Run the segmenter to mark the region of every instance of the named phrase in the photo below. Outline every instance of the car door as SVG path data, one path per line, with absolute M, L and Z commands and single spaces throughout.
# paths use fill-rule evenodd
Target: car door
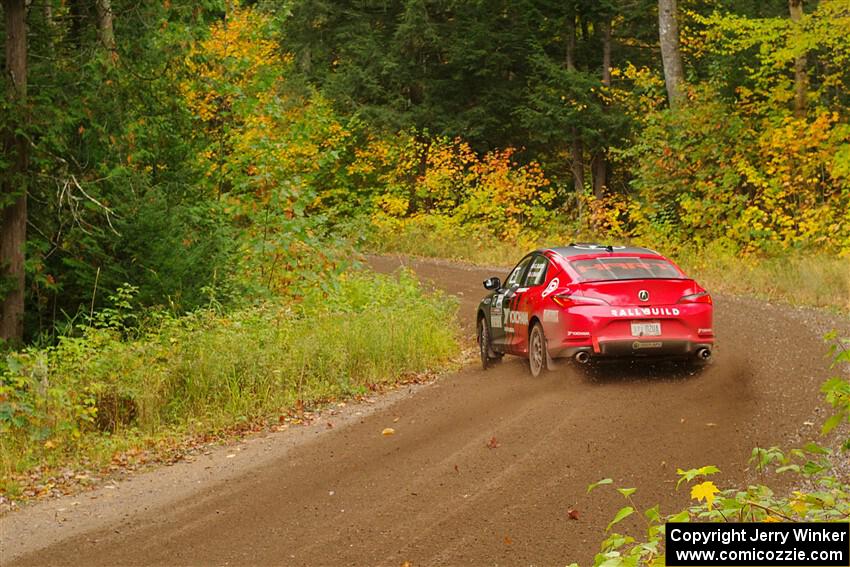
M 521 294 L 521 284 L 533 256 L 529 255 L 522 259 L 510 273 L 501 289 L 496 291 L 491 301 L 490 314 L 491 342 L 499 351 L 506 351 L 511 344 L 514 328 L 509 322 L 511 307 L 517 296 Z
M 541 295 L 545 288 L 550 262 L 543 254 L 534 254 L 516 295 L 511 314 L 509 318 L 514 330 L 510 347 L 511 351 L 518 353 L 526 353 L 528 349 L 529 327 L 529 322 L 537 310 L 542 300 Z

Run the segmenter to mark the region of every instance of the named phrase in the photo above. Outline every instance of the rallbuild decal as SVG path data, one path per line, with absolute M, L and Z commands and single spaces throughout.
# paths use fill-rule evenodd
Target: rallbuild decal
M 660 308 L 655 307 L 651 308 L 639 308 L 617 309 L 611 309 L 611 316 L 616 317 L 628 317 L 651 316 L 667 315 L 668 316 L 676 316 L 680 315 L 680 310 L 677 308 Z
M 549 309 L 543 311 L 543 322 L 553 322 L 557 323 L 559 320 L 559 312 L 556 310 L 547 310 Z
M 559 278 L 555 277 L 541 294 L 541 298 L 545 298 L 556 290 L 560 286 Z

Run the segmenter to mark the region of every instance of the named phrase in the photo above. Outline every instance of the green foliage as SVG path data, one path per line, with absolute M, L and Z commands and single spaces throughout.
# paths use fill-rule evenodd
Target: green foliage
M 121 441 L 142 446 L 157 437 L 205 433 L 237 423 L 275 416 L 299 404 L 313 404 L 368 392 L 369 385 L 394 383 L 406 375 L 444 367 L 458 352 L 454 323 L 456 304 L 439 294 L 425 295 L 411 273 L 383 276 L 364 272 L 347 272 L 328 282 L 328 292 L 313 288 L 301 302 L 265 302 L 227 314 L 213 309 L 198 310 L 178 318 L 166 312 L 151 314 L 129 337 L 125 331 L 131 311 L 133 288 L 125 288 L 112 298 L 112 307 L 96 314 L 89 325 L 83 325 L 79 334 L 61 337 L 55 346 L 28 349 L 8 356 L 0 368 L 0 463 L 4 479 L 10 480 L 38 465 L 60 465 L 88 459 L 111 459 L 108 449 Z
M 165 305 L 177 311 L 190 310 L 203 302 L 202 287 L 226 270 L 231 258 L 233 233 L 220 209 L 199 184 L 203 173 L 193 161 L 201 147 L 178 87 L 186 70 L 180 63 L 189 38 L 206 32 L 209 21 L 219 16 L 224 2 L 130 3 L 114 0 L 116 52 L 107 52 L 98 41 L 93 4 L 50 2 L 52 10 L 30 10 L 29 122 L 26 133 L 31 142 L 31 160 L 28 183 L 30 210 L 27 250 L 27 331 L 30 337 L 53 334 L 54 329 L 81 313 L 102 305 L 107 293 L 127 281 L 140 288 L 136 300 L 143 305 Z
M 736 8 L 700 13 L 696 11 L 688 11 L 684 47 L 691 54 L 696 68 L 712 83 L 721 87 L 725 96 L 738 98 L 738 103 L 749 111 L 763 115 L 781 113 L 788 110 L 794 97 L 791 71 L 795 58 L 804 55 L 819 68 L 809 72 L 810 81 L 808 95 L 818 108 L 833 108 L 846 106 L 850 100 L 841 85 L 847 85 L 850 78 L 846 65 L 850 59 L 850 45 L 847 40 L 847 31 L 850 27 L 850 17 L 842 0 L 822 0 L 805 8 L 808 12 L 799 26 L 795 26 L 788 16 L 786 4 L 771 13 L 747 13 Z
M 842 423 L 850 423 L 850 378 L 843 378 L 836 376 L 824 383 L 821 388 L 826 400 L 833 407 L 834 413 L 824 422 L 822 430 L 825 435 Z M 833 367 L 840 368 L 850 365 L 850 341 L 840 339 L 837 333 L 833 332 L 827 335 L 827 340 L 831 341 L 830 354 L 833 359 Z M 850 450 L 850 436 L 842 445 L 842 450 Z

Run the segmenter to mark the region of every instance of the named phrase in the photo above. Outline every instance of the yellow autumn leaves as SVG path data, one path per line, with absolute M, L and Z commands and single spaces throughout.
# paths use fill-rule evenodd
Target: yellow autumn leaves
M 481 227 L 502 238 L 515 239 L 526 229 L 544 226 L 552 217 L 549 206 L 556 196 L 539 163 L 533 162 L 522 165 L 514 159 L 515 149 L 495 150 L 479 156 L 464 140 L 444 138 L 420 141 L 407 134 L 400 134 L 390 140 L 374 140 L 367 146 L 357 151 L 357 161 L 350 169 L 370 176 L 378 183 L 387 187 L 388 192 L 378 198 L 378 209 L 372 220 L 379 226 L 403 222 L 404 218 L 425 214 L 442 216 L 458 223 Z
M 192 47 L 185 61 L 186 68 L 195 79 L 181 84 L 181 90 L 190 109 L 205 122 L 216 122 L 222 112 L 232 108 L 235 96 L 249 88 L 259 75 L 270 66 L 278 66 L 282 62 L 275 45 L 262 31 L 269 26 L 269 17 L 253 10 L 244 10 L 236 8 L 229 15 L 227 20 L 211 25 L 210 36 Z M 270 97 L 273 91 L 268 89 L 254 92 L 258 97 Z
M 693 486 L 691 490 L 691 498 L 700 501 L 705 501 L 709 510 L 711 510 L 715 499 L 715 495 L 720 491 L 712 481 L 706 481 L 704 482 Z

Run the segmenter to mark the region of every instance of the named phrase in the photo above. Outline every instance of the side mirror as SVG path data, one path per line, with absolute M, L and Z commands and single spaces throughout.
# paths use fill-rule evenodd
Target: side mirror
M 501 288 L 501 282 L 500 278 L 496 277 L 491 277 L 484 281 L 483 284 L 484 288 L 488 290 L 495 290 Z

